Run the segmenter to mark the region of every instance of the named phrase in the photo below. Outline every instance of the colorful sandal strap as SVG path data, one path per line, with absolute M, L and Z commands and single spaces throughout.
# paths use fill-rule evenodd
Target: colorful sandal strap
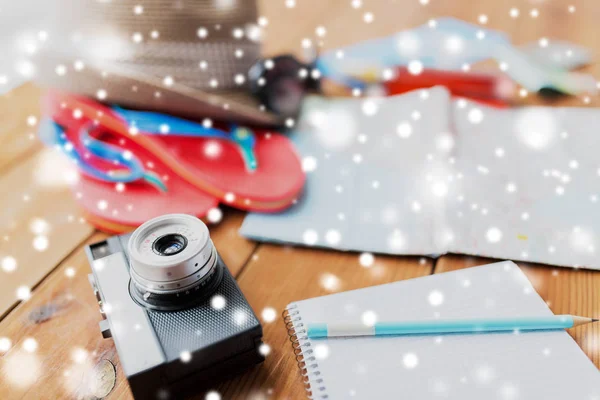
M 161 191 L 166 192 L 167 188 L 158 176 L 153 171 L 145 171 L 141 162 L 136 156 L 127 151 L 123 151 L 117 147 L 103 142 L 94 138 L 90 135 L 90 129 L 94 126 L 91 122 L 80 129 L 79 136 L 81 143 L 88 152 L 101 159 L 125 167 L 121 169 L 116 169 L 105 172 L 89 163 L 66 137 L 63 127 L 50 119 L 45 119 L 40 123 L 39 135 L 41 140 L 48 146 L 58 148 L 72 160 L 84 174 L 97 179 L 109 182 L 132 182 L 142 179 Z
M 256 140 L 254 133 L 249 129 L 244 127 L 239 127 L 232 124 L 228 132 L 212 127 L 208 127 L 198 123 L 164 114 L 153 112 L 139 111 L 129 110 L 118 107 L 112 107 L 113 111 L 119 116 L 131 127 L 135 127 L 140 133 L 147 134 L 153 134 L 172 135 L 194 137 L 206 137 L 223 139 L 231 141 L 237 145 L 247 170 L 251 172 L 255 171 L 258 166 L 256 157 L 254 151 Z

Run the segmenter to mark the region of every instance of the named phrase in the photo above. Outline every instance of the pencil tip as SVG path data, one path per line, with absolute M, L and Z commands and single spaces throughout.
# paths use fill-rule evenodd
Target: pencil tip
M 600 319 L 596 319 L 592 318 L 592 322 L 598 322 L 599 320 Z

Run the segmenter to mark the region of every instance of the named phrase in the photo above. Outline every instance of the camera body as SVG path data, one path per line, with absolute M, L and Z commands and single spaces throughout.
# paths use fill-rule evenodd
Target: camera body
M 105 319 L 99 323 L 103 337 L 110 337 L 114 340 L 122 367 L 128 379 L 134 397 L 141 399 L 168 399 L 179 398 L 181 393 L 209 389 L 216 382 L 262 362 L 264 358 L 259 348 L 262 343 L 262 327 L 234 279 L 214 248 L 205 225 L 194 217 L 175 214 L 154 219 L 167 219 L 174 216 L 193 224 L 184 228 L 174 224 L 175 235 L 160 235 L 150 230 L 145 239 L 143 229 L 150 221 L 144 224 L 132 234 L 113 237 L 87 247 L 86 251 L 93 272 L 89 277 Z M 132 256 L 138 249 L 150 246 L 156 235 L 149 264 L 140 266 L 139 254 Z M 197 247 L 175 261 L 173 254 L 204 240 L 204 249 L 196 254 Z M 200 223 L 207 231 L 198 234 L 193 225 Z M 136 250 L 130 241 L 136 241 L 142 245 Z M 163 231 L 172 228 L 163 223 L 160 227 Z M 195 271 L 190 275 L 187 263 Z M 167 280 L 156 274 L 164 272 Z M 192 237 L 188 246 L 186 236 Z M 178 242 L 177 236 L 186 239 Z

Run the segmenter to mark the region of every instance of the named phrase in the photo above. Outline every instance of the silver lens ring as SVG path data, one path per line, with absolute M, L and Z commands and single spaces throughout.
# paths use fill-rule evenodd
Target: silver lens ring
M 136 229 L 129 240 L 128 247 L 130 262 L 130 272 L 135 278 L 137 283 L 151 282 L 154 286 L 182 280 L 193 275 L 214 256 L 214 245 L 210 239 L 208 229 L 202 221 L 195 217 L 184 214 L 169 214 L 149 220 Z M 181 238 L 170 242 L 156 245 L 161 241 L 168 237 Z
M 169 294 L 184 291 L 201 283 L 204 279 L 208 277 L 210 272 L 216 267 L 217 261 L 217 254 L 216 250 L 213 246 L 210 258 L 202 265 L 198 265 L 198 269 L 188 276 L 178 280 L 162 282 L 151 281 L 139 276 L 133 268 L 130 271 L 131 278 L 133 282 L 140 291 L 145 291 L 160 295 L 161 294 Z

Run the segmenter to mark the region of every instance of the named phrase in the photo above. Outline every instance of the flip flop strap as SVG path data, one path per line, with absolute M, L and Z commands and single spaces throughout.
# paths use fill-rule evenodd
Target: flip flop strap
M 229 132 L 169 115 L 153 112 L 139 111 L 129 110 L 114 106 L 112 110 L 126 122 L 128 126 L 137 128 L 140 133 L 154 135 L 171 135 L 191 137 L 205 137 L 222 139 L 230 141 L 236 144 L 245 164 L 246 169 L 250 172 L 255 171 L 258 166 L 254 150 L 256 139 L 254 134 L 250 129 L 232 124 L 229 127 Z
M 50 119 L 43 119 L 40 125 L 39 134 L 42 141 L 48 146 L 58 148 L 76 164 L 83 173 L 94 178 L 108 182 L 123 183 L 143 180 L 165 193 L 168 189 L 155 172 L 145 170 L 141 161 L 133 153 L 123 151 L 117 147 L 93 138 L 89 133 L 94 123 L 85 124 L 79 131 L 79 138 L 84 148 L 91 154 L 110 163 L 116 164 L 125 168 L 105 171 L 91 165 L 80 153 L 73 144 L 67 139 L 62 126 Z

